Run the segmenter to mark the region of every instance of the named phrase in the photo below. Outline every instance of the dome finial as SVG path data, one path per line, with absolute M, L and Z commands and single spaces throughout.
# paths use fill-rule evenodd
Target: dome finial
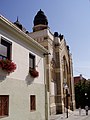
M 19 22 L 18 17 L 17 15 L 17 19 L 16 22 L 13 23 L 20 28 L 22 31 L 22 24 Z
M 17 22 L 19 22 L 18 17 L 17 15 Z

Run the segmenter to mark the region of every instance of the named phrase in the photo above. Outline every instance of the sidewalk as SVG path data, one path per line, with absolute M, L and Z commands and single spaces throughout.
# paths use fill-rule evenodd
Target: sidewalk
M 69 115 L 67 119 L 66 117 L 66 113 L 63 114 L 53 115 L 50 116 L 50 120 L 77 120 L 75 119 L 79 120 L 83 120 L 88 117 L 90 117 L 90 111 L 89 109 L 89 113 L 88 111 L 89 115 L 87 117 L 85 111 L 86 110 L 82 109 L 81 114 L 80 116 L 79 113 L 78 109 L 74 110 L 76 111 L 69 112 Z

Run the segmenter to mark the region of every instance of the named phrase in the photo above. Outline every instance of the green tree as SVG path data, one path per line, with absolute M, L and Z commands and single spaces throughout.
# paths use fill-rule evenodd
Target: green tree
M 80 105 L 82 108 L 85 108 L 85 105 L 88 105 L 90 108 L 90 101 L 89 103 L 90 97 L 90 81 L 86 80 L 82 80 L 76 84 L 75 85 L 75 95 L 76 107 L 77 109 Z

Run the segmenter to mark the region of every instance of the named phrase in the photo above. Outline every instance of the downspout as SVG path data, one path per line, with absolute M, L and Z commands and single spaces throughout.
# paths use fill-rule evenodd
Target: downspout
M 46 73 L 46 68 L 45 59 L 45 55 L 43 59 L 44 61 L 44 78 L 45 90 L 45 120 L 49 120 L 48 107 L 48 99 L 47 90 L 47 86 Z

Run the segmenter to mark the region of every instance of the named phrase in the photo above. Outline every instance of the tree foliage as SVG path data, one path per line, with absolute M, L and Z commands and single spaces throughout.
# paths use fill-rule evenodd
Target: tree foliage
M 75 83 L 75 95 L 76 107 L 77 109 L 80 105 L 82 108 L 85 108 L 85 105 L 88 105 L 90 108 L 90 81 L 88 80 L 81 80 L 83 81 L 79 81 L 76 85 Z

